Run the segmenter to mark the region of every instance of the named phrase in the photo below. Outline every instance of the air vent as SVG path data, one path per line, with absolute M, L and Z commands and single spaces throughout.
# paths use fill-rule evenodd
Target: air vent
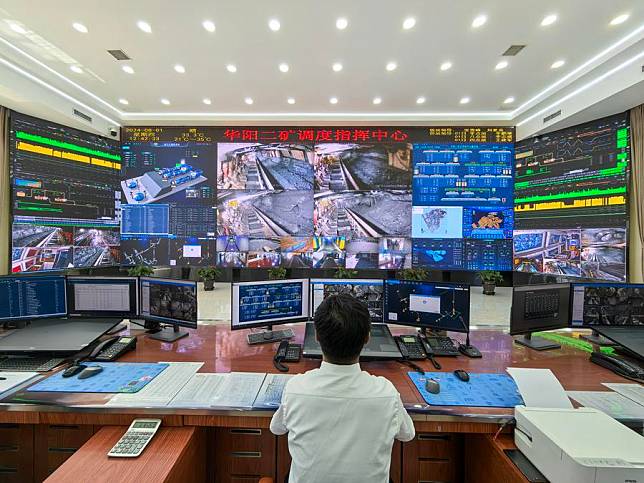
M 525 45 L 512 45 L 501 55 L 504 56 L 515 56 L 520 52 L 527 46 Z
M 73 110 L 73 114 L 78 117 L 89 123 L 92 123 L 92 117 L 74 108 Z
M 108 50 L 108 53 L 113 56 L 116 60 L 120 61 L 127 60 L 131 60 L 129 56 L 123 51 L 119 49 L 115 50 Z
M 544 124 L 561 115 L 562 112 L 561 109 L 549 115 L 543 119 L 543 122 Z

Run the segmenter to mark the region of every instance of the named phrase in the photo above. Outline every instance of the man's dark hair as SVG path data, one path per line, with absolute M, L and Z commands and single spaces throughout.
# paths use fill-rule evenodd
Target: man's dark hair
M 370 333 L 370 316 L 367 305 L 348 294 L 335 294 L 325 298 L 317 309 L 314 315 L 316 334 L 322 350 L 329 362 L 341 364 L 353 362 L 359 355 Z

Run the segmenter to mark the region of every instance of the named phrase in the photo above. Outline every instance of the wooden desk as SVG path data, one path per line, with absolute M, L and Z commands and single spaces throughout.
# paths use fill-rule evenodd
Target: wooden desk
M 8 443 L 0 448 L 0 468 L 5 467 L 14 472 L 0 473 L 0 481 L 17 482 L 42 481 L 104 425 L 127 426 L 137 415 L 156 416 L 163 419 L 163 426 L 182 426 L 205 427 L 210 481 L 253 481 L 260 476 L 272 476 L 281 481 L 290 463 L 284 438 L 277 438 L 268 431 L 272 411 L 221 411 L 185 408 L 151 408 L 147 409 L 87 407 L 81 405 L 104 403 L 109 396 L 97 394 L 33 393 L 22 391 L 0 401 L 0 440 Z M 414 420 L 418 436 L 413 442 L 395 446 L 392 463 L 392 478 L 397 481 L 433 480 L 438 473 L 446 481 L 460 481 L 465 463 L 464 453 L 473 434 L 494 434 L 505 423 L 512 421 L 512 409 L 427 406 L 407 376 L 409 368 L 397 362 L 366 362 L 361 367 L 373 374 L 386 377 L 394 383 Z M 589 354 L 566 346 L 559 350 L 538 352 L 513 343 L 512 337 L 499 331 L 477 330 L 471 334 L 472 343 L 482 351 L 483 359 L 439 358 L 445 372 L 459 368 L 471 372 L 504 372 L 507 367 L 551 368 L 567 390 L 606 390 L 600 382 L 629 382 L 619 376 L 588 361 Z M 231 332 L 227 325 L 211 325 L 190 331 L 190 336 L 171 344 L 139 337 L 137 349 L 119 360 L 126 362 L 174 361 L 205 361 L 200 372 L 228 372 L 232 371 L 277 372 L 271 364 L 276 344 L 253 346 L 246 345 L 246 330 Z M 320 361 L 304 359 L 296 364 L 290 364 L 291 374 L 319 367 Z M 295 325 L 296 341 L 302 343 L 304 326 Z M 394 334 L 409 333 L 411 329 L 391 327 Z M 429 371 L 434 370 L 429 362 L 423 360 L 419 365 Z

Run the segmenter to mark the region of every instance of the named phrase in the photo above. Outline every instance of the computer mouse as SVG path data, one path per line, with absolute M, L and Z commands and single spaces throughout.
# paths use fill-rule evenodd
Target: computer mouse
M 104 370 L 101 366 L 89 366 L 82 370 L 82 372 L 78 375 L 78 379 L 86 379 L 94 376 L 98 374 Z
M 425 388 L 429 393 L 434 394 L 439 394 L 440 392 L 440 386 L 439 382 L 434 379 L 428 378 L 430 379 L 427 379 L 425 384 Z
M 62 377 L 65 378 L 71 377 L 75 375 L 84 370 L 87 366 L 84 364 L 76 364 L 72 365 L 63 372 Z
M 469 374 L 464 370 L 459 369 L 454 371 L 454 375 L 459 379 L 464 382 L 469 382 L 470 378 Z

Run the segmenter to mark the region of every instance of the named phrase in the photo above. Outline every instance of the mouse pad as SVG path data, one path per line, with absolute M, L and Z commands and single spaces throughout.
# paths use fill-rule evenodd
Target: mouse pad
M 470 379 L 467 383 L 459 379 L 451 372 L 427 372 L 423 375 L 416 372 L 409 372 L 408 375 L 427 404 L 441 406 L 499 407 L 504 408 L 510 408 L 524 404 L 514 380 L 508 374 L 486 373 L 469 373 Z M 432 378 L 440 383 L 440 394 L 432 394 L 425 390 L 426 378 Z
M 86 366 L 103 366 L 103 371 L 98 374 L 86 379 L 79 379 L 77 375 L 67 378 L 62 378 L 63 370 L 28 388 L 28 391 L 41 392 L 67 392 L 90 393 L 136 393 L 144 387 L 159 374 L 168 367 L 168 363 L 108 363 L 89 362 Z

